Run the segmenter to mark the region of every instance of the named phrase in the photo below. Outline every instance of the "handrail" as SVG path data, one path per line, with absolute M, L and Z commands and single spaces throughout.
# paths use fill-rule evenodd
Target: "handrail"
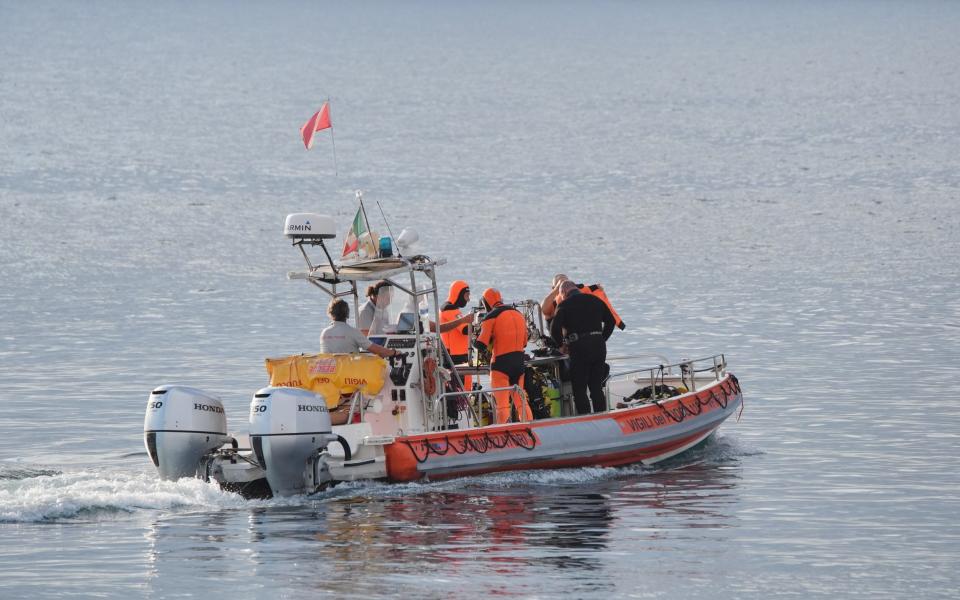
M 716 371 L 725 372 L 726 366 L 725 358 L 723 354 L 718 354 L 713 356 L 684 360 L 671 364 L 663 364 L 652 367 L 645 367 L 609 374 L 607 380 L 632 374 L 637 373 L 670 369 L 674 367 L 681 369 L 686 365 L 692 365 L 701 362 L 710 361 L 714 365 L 710 368 L 692 371 L 699 372 Z M 716 361 L 719 357 L 719 362 Z
M 520 395 L 524 394 L 519 385 L 513 385 L 494 388 L 482 388 L 474 390 L 470 390 L 447 392 L 438 395 L 434 403 L 432 412 L 436 414 L 441 400 L 451 396 L 457 396 L 481 394 L 486 394 L 490 392 L 505 391 L 513 391 Z M 511 406 L 517 410 L 518 418 L 518 422 L 524 422 L 522 416 L 522 412 L 520 408 L 514 404 L 513 396 L 511 393 L 510 400 Z M 492 406 L 493 410 L 493 421 L 496 421 L 496 399 L 494 395 L 490 394 L 488 399 Z M 467 405 L 471 415 L 476 423 L 480 423 L 480 419 L 474 410 L 472 405 L 468 402 Z
M 713 356 L 685 360 L 669 365 L 662 364 L 655 367 L 642 368 L 616 373 L 612 373 L 605 379 L 604 392 L 608 410 L 610 409 L 610 388 L 609 384 L 612 379 L 618 378 L 637 373 L 649 373 L 650 387 L 652 391 L 656 390 L 657 380 L 662 381 L 665 375 L 673 376 L 672 367 L 678 367 L 682 383 L 690 391 L 696 391 L 696 373 L 713 372 L 715 380 L 719 381 L 726 370 L 726 363 L 724 354 L 711 355 Z M 697 369 L 693 368 L 699 363 L 709 362 L 711 366 L 707 368 Z M 637 377 L 637 381 L 641 378 Z
M 606 356 L 606 362 L 612 362 L 628 360 L 634 360 L 642 358 L 646 359 L 651 357 L 659 359 L 663 365 L 667 365 L 670 361 L 668 358 L 662 355 L 651 353 L 646 354 L 615 356 Z

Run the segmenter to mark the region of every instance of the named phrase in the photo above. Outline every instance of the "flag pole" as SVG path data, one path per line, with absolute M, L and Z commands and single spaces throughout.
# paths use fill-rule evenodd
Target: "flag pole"
M 327 103 L 328 115 L 330 119 L 331 142 L 332 144 L 334 165 L 335 167 L 335 176 L 338 176 L 338 170 L 336 153 L 334 135 L 334 130 L 332 122 L 332 115 L 330 105 L 330 99 L 328 96 Z
M 360 209 L 363 216 L 367 231 L 368 236 L 374 245 L 374 252 L 379 253 L 378 242 L 374 242 L 372 235 L 372 230 L 370 227 L 369 221 L 363 204 L 362 195 L 362 191 L 358 190 L 356 192 L 356 197 L 358 200 L 360 205 Z

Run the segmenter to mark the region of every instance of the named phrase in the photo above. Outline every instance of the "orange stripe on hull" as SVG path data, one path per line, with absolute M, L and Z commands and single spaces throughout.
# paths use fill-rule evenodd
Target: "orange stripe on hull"
M 431 480 L 504 471 L 591 466 L 609 467 L 653 460 L 671 455 L 713 432 L 729 416 L 706 418 L 718 411 L 734 410 L 729 403 L 739 404 L 739 388 L 725 379 L 717 386 L 655 404 L 649 404 L 615 412 L 462 430 L 445 431 L 404 437 L 385 447 L 387 474 L 388 479 L 395 482 L 415 481 L 429 475 Z M 586 448 L 573 457 L 552 459 L 548 453 L 557 451 L 557 433 L 567 427 L 588 424 L 603 428 L 601 421 L 610 421 L 617 429 L 616 437 L 631 449 L 597 449 L 595 454 Z M 687 418 L 705 420 L 704 425 L 693 430 L 678 425 Z M 667 441 L 654 441 L 638 447 L 634 441 L 643 436 L 670 437 Z M 515 452 L 519 449 L 535 451 L 529 460 L 518 459 Z M 671 437 L 672 429 L 687 429 L 681 437 Z M 478 463 L 476 457 L 492 452 L 489 461 Z M 553 439 L 550 450 L 543 449 L 543 439 Z M 464 457 L 465 464 L 447 460 L 459 455 Z M 500 461 L 496 458 L 501 452 L 505 453 Z
M 541 459 L 525 463 L 475 468 L 469 468 L 430 475 L 431 480 L 436 480 L 509 471 L 558 468 L 595 467 L 612 467 L 633 464 L 649 460 L 670 453 L 712 433 L 720 424 L 711 427 L 680 439 L 643 448 L 594 456 L 588 456 L 565 459 Z M 388 478 L 394 482 L 407 482 L 422 479 L 425 475 L 416 468 L 417 463 L 405 446 L 402 452 L 397 452 L 392 456 L 388 448 Z M 404 469 L 395 469 L 392 460 L 406 456 L 410 461 L 404 461 Z

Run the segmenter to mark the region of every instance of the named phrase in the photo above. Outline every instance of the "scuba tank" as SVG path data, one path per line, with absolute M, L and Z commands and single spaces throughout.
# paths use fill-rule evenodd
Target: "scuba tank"
M 474 407 L 477 416 L 479 420 L 476 426 L 485 426 L 491 424 L 492 408 L 485 394 L 475 393 L 482 388 L 475 380 L 472 387 L 474 393 L 471 397 L 471 403 Z
M 480 404 L 480 426 L 486 426 L 491 424 L 492 408 L 487 398 L 483 397 Z
M 549 417 L 557 417 L 561 416 L 560 390 L 555 381 L 551 379 L 546 379 L 546 384 L 543 388 L 543 400 L 549 410 Z

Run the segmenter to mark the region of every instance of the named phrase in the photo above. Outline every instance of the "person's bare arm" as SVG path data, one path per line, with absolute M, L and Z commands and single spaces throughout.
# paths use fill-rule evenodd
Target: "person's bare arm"
M 469 324 L 473 319 L 473 314 L 471 313 L 454 320 L 441 324 L 439 330 L 441 334 L 461 326 Z M 436 324 L 431 321 L 431 331 L 436 331 Z
M 553 318 L 556 312 L 559 289 L 559 283 L 546 295 L 541 303 L 541 308 L 544 318 L 549 319 Z
M 389 358 L 393 356 L 396 356 L 401 353 L 395 349 L 387 348 L 378 344 L 372 343 L 367 349 L 368 351 L 377 355 L 383 358 Z

